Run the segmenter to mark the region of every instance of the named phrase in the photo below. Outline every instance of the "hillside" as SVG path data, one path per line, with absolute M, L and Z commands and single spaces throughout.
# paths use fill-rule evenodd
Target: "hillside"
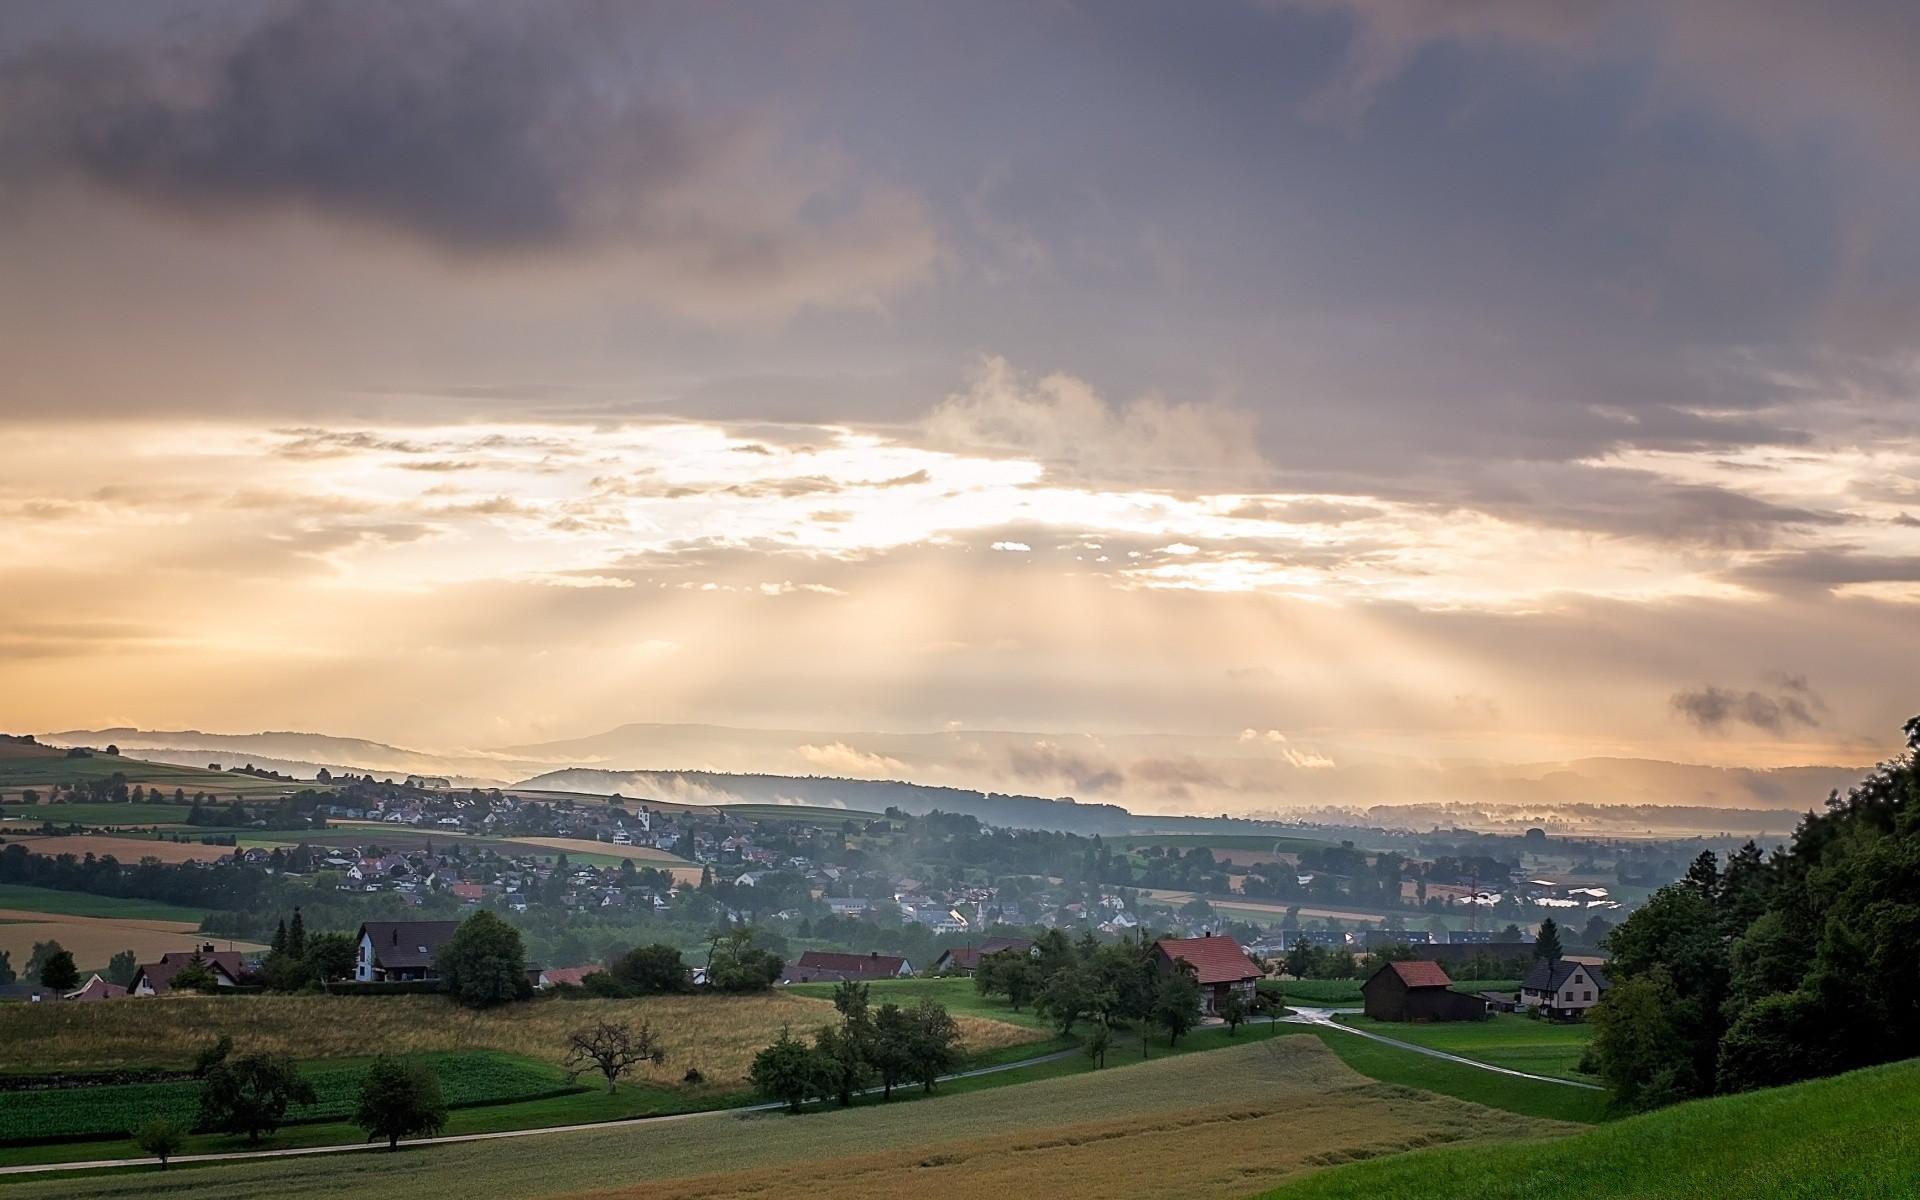
M 1920 1172 L 1920 1059 L 1777 1089 L 1698 1101 L 1613 1123 L 1565 1139 L 1422 1151 L 1343 1166 L 1268 1192 L 1260 1200 L 1379 1200 L 1383 1197 L 1419 1197 L 1423 1200 L 1499 1200 L 1555 1194 L 1574 1181 L 1583 1200 L 1768 1200 L 1806 1197 L 1839 1200 L 1908 1196 Z

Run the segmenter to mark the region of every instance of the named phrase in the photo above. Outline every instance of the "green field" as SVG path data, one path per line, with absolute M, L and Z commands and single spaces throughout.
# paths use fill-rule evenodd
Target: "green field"
M 804 805 L 752 804 L 728 804 L 717 807 L 728 814 L 758 820 L 788 820 L 819 825 L 836 826 L 847 820 L 862 822 L 884 819 L 884 814 L 860 810 Z
M 196 791 L 227 794 L 250 792 L 282 792 L 299 786 L 285 781 L 266 780 L 247 775 L 148 761 L 129 757 L 98 754 L 88 758 L 71 759 L 62 755 L 0 758 L 0 792 L 16 793 L 23 788 L 45 788 L 55 783 L 76 784 L 109 779 L 117 773 L 124 775 L 130 785 L 160 786 L 169 793 L 179 787 L 190 795 Z
M 1516 1014 L 1498 1013 L 1483 1022 L 1422 1023 L 1382 1022 L 1363 1016 L 1345 1016 L 1338 1019 L 1352 1027 L 1515 1070 L 1585 1082 L 1596 1082 L 1575 1070 L 1588 1041 L 1590 1028 L 1582 1023 L 1557 1023 Z
M 980 1017 L 1036 1029 L 1052 1030 L 1052 1025 L 1037 1015 L 1030 1004 L 1023 1011 L 1015 1012 L 1004 996 L 985 997 L 978 992 L 972 978 L 951 977 L 947 978 L 879 980 L 869 984 L 869 1001 L 876 1006 L 889 1002 L 905 1006 L 930 998 L 944 1005 L 954 1014 Z M 831 1000 L 835 985 L 830 983 L 791 984 L 782 990 L 797 995 Z
M 1266 1193 L 1263 1200 L 1377 1200 L 1382 1197 L 1418 1196 L 1426 1200 L 1515 1200 L 1571 1190 L 1588 1200 L 1883 1200 L 1912 1196 L 1920 1176 L 1920 1059 L 1788 1087 L 1699 1101 L 1620 1121 L 1570 1138 L 1507 1145 L 1435 1149 L 1343 1166 Z
M 1288 1002 L 1296 1002 L 1316 1007 L 1359 1005 L 1362 1000 L 1360 986 L 1363 981 L 1358 979 L 1339 979 L 1329 980 L 1307 979 L 1271 981 L 1261 984 L 1261 991 L 1271 992 L 1277 987 Z
M 5 815 L 0 824 L 37 827 L 46 821 L 56 825 L 162 827 L 172 830 L 188 828 L 185 823 L 192 806 L 165 804 L 113 804 L 85 802 L 49 804 L 43 801 L 39 804 L 26 805 L 10 802 L 0 806 Z
M 1428 1091 L 1527 1116 L 1587 1124 L 1605 1121 L 1612 1117 L 1609 1097 L 1604 1092 L 1520 1079 L 1448 1061 L 1325 1028 L 1281 1023 L 1275 1031 L 1281 1036 L 1317 1036 L 1351 1068 L 1374 1079 Z
M 202 911 L 154 901 L 111 897 L 21 885 L 0 884 L 0 909 L 21 910 L 67 916 L 200 922 L 204 915 Z
M 1167 1057 L 989 1090 L 803 1115 L 737 1114 L 413 1150 L 177 1168 L 167 1172 L 77 1176 L 7 1185 L 12 1196 L 69 1198 L 191 1194 L 196 1200 L 374 1194 L 453 1200 L 562 1195 L 675 1180 L 686 1182 L 651 1194 L 685 1196 L 779 1196 L 786 1200 L 882 1200 L 903 1195 L 939 1196 L 944 1200 L 1000 1200 L 1011 1194 L 1123 1198 L 1172 1195 L 1228 1200 L 1325 1163 L 1442 1142 L 1483 1144 L 1497 1138 L 1552 1136 L 1570 1129 L 1374 1083 L 1354 1074 L 1311 1038 L 1243 1039 L 1220 1052 Z M 1166 1163 L 1182 1162 L 1179 1192 L 1167 1190 Z
M 0 1091 L 0 1145 L 118 1139 L 148 1120 L 162 1116 L 191 1127 L 197 1112 L 199 1083 L 189 1080 L 26 1091 Z M 581 1090 L 554 1067 L 510 1055 L 487 1053 L 425 1055 L 439 1077 L 444 1098 L 451 1107 L 467 1107 L 549 1097 Z M 366 1062 L 333 1062 L 306 1065 L 304 1072 L 319 1096 L 316 1106 L 292 1110 L 290 1120 L 297 1123 L 344 1120 L 351 1115 Z
M 1289 836 L 1274 836 L 1254 834 L 1187 834 L 1159 834 L 1129 835 L 1111 840 L 1115 845 L 1130 850 L 1151 846 L 1186 849 L 1196 847 L 1223 850 L 1271 851 L 1278 853 L 1298 853 L 1303 850 L 1332 848 L 1336 843 L 1317 839 Z

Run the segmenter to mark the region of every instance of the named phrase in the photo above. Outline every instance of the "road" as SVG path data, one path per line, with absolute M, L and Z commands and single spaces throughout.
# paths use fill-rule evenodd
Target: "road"
M 1524 1072 L 1494 1065 L 1342 1024 L 1334 1019 L 1337 1015 L 1359 1013 L 1359 1009 L 1295 1008 L 1292 1016 L 1281 1018 L 1287 1022 L 1333 1029 L 1425 1055 L 1508 1076 L 1580 1089 L 1600 1091 L 1605 1089 L 1592 1084 Z
M 601 1130 L 775 1110 L 785 1106 L 780 1101 L 742 1106 L 587 1123 L 415 1139 L 408 1139 L 406 1147 L 440 1145 Z M 384 1150 L 385 1146 L 377 1143 L 353 1143 L 306 1147 L 181 1155 L 170 1157 L 169 1165 L 212 1163 Z M 160 1165 L 155 1156 L 54 1163 L 0 1166 L 0 1176 L 98 1170 Z M 940 1077 L 940 1082 L 983 1076 L 1035 1066 L 1082 1055 L 1084 1051 L 1077 1047 L 1012 1062 L 975 1068 Z M 860 1095 L 880 1094 L 882 1088 L 866 1088 Z

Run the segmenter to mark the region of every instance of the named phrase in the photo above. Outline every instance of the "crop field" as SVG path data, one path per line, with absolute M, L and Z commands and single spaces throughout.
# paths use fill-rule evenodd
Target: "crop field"
M 0 792 L 16 793 L 23 788 L 44 788 L 54 783 L 73 784 L 109 779 L 117 773 L 125 775 L 128 784 L 158 785 L 170 792 L 179 787 L 190 793 L 204 791 L 225 796 L 250 793 L 277 794 L 298 789 L 298 784 L 200 768 L 153 762 L 122 756 L 95 755 L 89 758 L 69 759 L 62 753 L 56 756 L 12 757 L 0 758 Z
M 1315 1007 L 1357 1005 L 1363 1000 L 1360 986 L 1363 981 L 1359 979 L 1339 979 L 1329 980 L 1308 979 L 1271 981 L 1264 986 L 1263 991 L 1277 986 L 1289 1004 L 1295 1002 Z
M 1445 1148 L 1344 1166 L 1267 1193 L 1261 1200 L 1377 1200 L 1381 1197 L 1418 1196 L 1425 1200 L 1495 1200 L 1548 1195 L 1573 1179 L 1583 1200 L 1878 1200 L 1911 1196 L 1920 1173 L 1920 1059 L 1792 1086 L 1698 1101 L 1619 1121 L 1570 1138 L 1460 1150 Z
M 0 1006 L 0 1040 L 11 1068 L 27 1070 L 183 1065 L 200 1047 L 222 1034 L 233 1036 L 238 1054 L 258 1050 L 309 1060 L 480 1050 L 502 1051 L 553 1064 L 562 1059 L 567 1032 L 597 1020 L 650 1020 L 668 1051 L 665 1063 L 648 1069 L 643 1081 L 677 1087 L 690 1066 L 702 1071 L 708 1092 L 742 1088 L 752 1055 L 776 1039 L 783 1025 L 805 1032 L 833 1018 L 830 1002 L 775 992 L 769 995 L 660 997 L 637 1000 L 546 999 L 479 1012 L 462 1008 L 439 996 L 284 996 L 172 997 L 93 1004 Z M 1040 1038 L 1036 1031 L 1002 1022 L 961 1017 L 966 1052 L 981 1055 Z
M 759 820 L 789 820 L 817 825 L 837 827 L 845 820 L 861 822 L 884 819 L 884 814 L 860 810 L 804 805 L 752 804 L 730 804 L 718 806 L 728 814 Z
M 139 961 L 154 961 L 164 952 L 191 949 L 198 941 L 198 921 L 172 921 L 126 918 L 90 917 L 10 909 L 0 911 L 0 949 L 8 953 L 16 971 L 25 966 L 35 943 L 54 940 L 73 953 L 82 973 L 103 968 L 116 952 L 132 949 Z M 246 950 L 264 949 L 253 943 L 220 941 L 220 946 Z M 18 1056 L 17 1047 L 8 1044 L 1 1060 L 10 1066 Z M 43 1007 L 6 1005 L 6 1009 Z
M 150 837 L 123 837 L 104 834 L 80 834 L 71 836 L 15 837 L 9 839 L 9 844 L 24 845 L 30 853 L 54 856 L 67 853 L 83 859 L 88 853 L 100 858 L 110 854 L 124 864 L 134 864 L 147 857 L 154 857 L 165 863 L 212 861 L 234 852 L 232 847 L 203 845 L 198 842 L 176 842 Z
M 1283 1038 L 985 1091 L 794 1117 L 777 1114 L 718 1114 L 656 1124 L 322 1160 L 271 1161 L 212 1168 L 177 1167 L 165 1175 L 91 1176 L 9 1186 L 17 1197 L 109 1197 L 148 1194 L 158 1185 L 205 1200 L 374 1193 L 460 1200 L 587 1193 L 626 1198 L 783 1196 L 867 1200 L 919 1193 L 964 1200 L 1022 1195 L 1113 1198 L 1186 1197 L 1228 1200 L 1318 1167 L 1423 1146 L 1549 1136 L 1570 1128 L 1368 1081 L 1347 1069 L 1314 1038 Z
M 1589 1027 L 1581 1023 L 1561 1024 L 1514 1014 L 1495 1014 L 1485 1022 L 1421 1023 L 1378 1022 L 1363 1016 L 1343 1016 L 1340 1021 L 1357 1028 L 1510 1069 L 1592 1083 L 1594 1079 L 1575 1070 L 1590 1035 Z
M 24 1091 L 0 1091 L 0 1145 L 118 1138 L 150 1119 L 163 1116 L 190 1128 L 197 1114 L 199 1083 L 187 1080 Z M 450 1108 L 546 1097 L 578 1090 L 553 1066 L 494 1052 L 428 1056 Z M 316 1105 L 292 1109 L 290 1119 L 301 1123 L 351 1118 L 364 1062 L 309 1064 L 303 1071 L 319 1097 Z

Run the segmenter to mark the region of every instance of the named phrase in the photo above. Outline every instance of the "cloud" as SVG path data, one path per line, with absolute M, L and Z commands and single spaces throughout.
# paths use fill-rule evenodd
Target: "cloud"
M 0 66 L 0 180 L 22 190 L 65 180 L 211 225 L 236 216 L 290 211 L 399 236 L 460 260 L 605 255 L 683 281 L 699 279 L 735 295 L 756 288 L 789 302 L 872 297 L 929 267 L 938 251 L 920 201 L 901 189 L 854 180 L 842 156 L 820 147 L 784 148 L 770 113 L 714 111 L 693 102 L 658 66 L 672 32 L 645 8 L 577 2 L 528 9 L 500 2 L 383 4 L 370 0 L 298 0 L 240 27 L 200 24 L 186 39 L 129 46 L 98 39 L 38 43 Z
M 1059 372 L 1035 379 L 1018 373 L 1004 358 L 986 358 L 975 372 L 971 387 L 939 404 L 924 421 L 924 439 L 932 448 L 1036 458 L 1046 466 L 1050 477 L 1073 482 L 1100 482 L 1194 490 L 1219 490 L 1262 473 L 1263 463 L 1254 446 L 1252 415 L 1222 406 L 1172 402 L 1145 396 L 1115 408 L 1084 381 Z
M 859 750 L 836 740 L 825 746 L 806 744 L 799 747 L 799 753 L 808 762 L 832 774 L 859 777 L 897 778 L 909 770 L 906 763 L 888 756 Z
M 1770 691 L 1750 690 L 1743 692 L 1713 684 L 1674 693 L 1670 700 L 1671 709 L 1705 734 L 1726 734 L 1736 723 L 1779 736 L 1797 728 L 1814 728 L 1823 725 L 1831 713 L 1824 699 L 1811 688 L 1804 676 L 1769 673 Z

